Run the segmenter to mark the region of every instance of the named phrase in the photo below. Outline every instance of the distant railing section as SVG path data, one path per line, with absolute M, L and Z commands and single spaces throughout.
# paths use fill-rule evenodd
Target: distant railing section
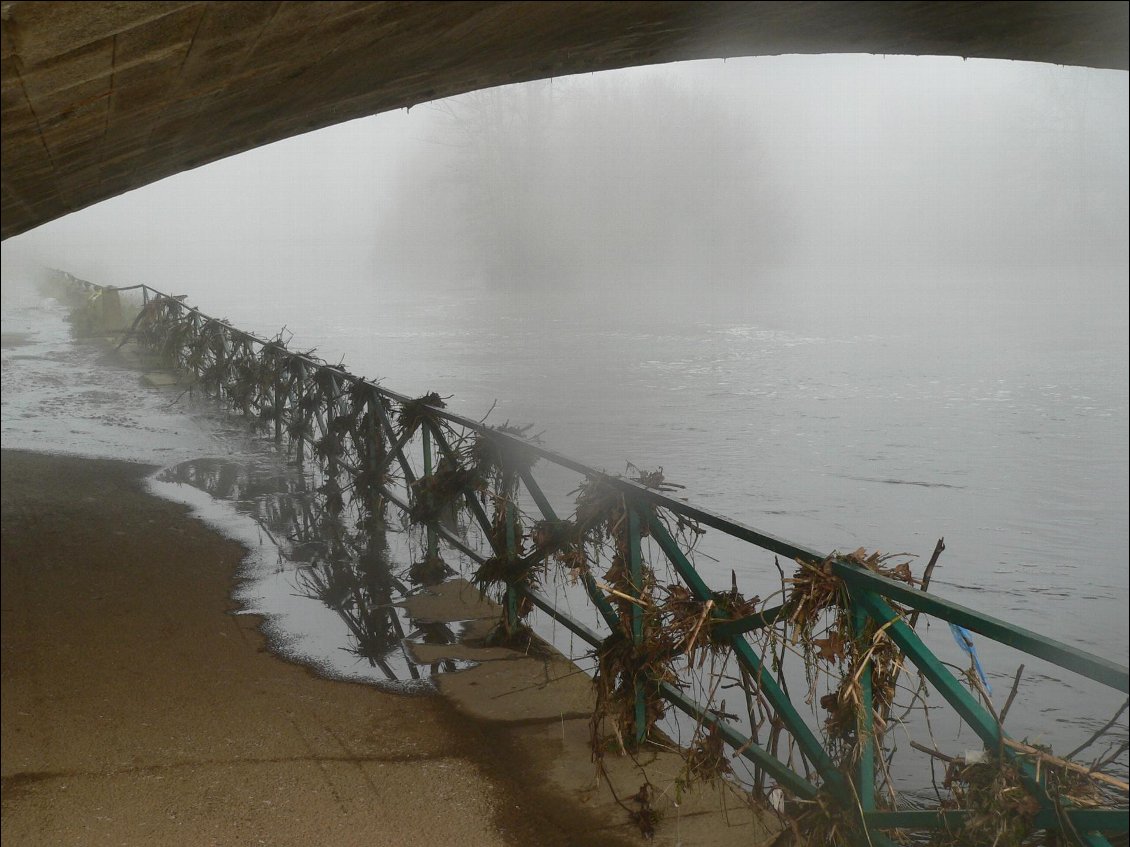
M 928 649 L 914 629 L 920 612 L 1052 663 L 1125 694 L 1130 687 L 1126 667 L 928 593 L 906 566 L 874 553 L 828 554 L 794 543 L 675 498 L 661 472 L 613 476 L 551 451 L 512 426 L 494 427 L 450 411 L 435 394 L 414 399 L 287 346 L 281 337 L 264 340 L 146 286 L 138 286 L 142 306 L 126 333 L 294 450 L 297 460 L 318 466 L 326 511 L 334 515 L 350 507 L 376 526 L 390 503 L 427 532 L 423 566 L 442 568 L 440 539 L 475 563 L 475 581 L 499 600 L 504 610 L 495 635 L 502 642 L 528 638 L 524 618 L 537 607 L 591 646 L 595 660 L 596 709 L 592 721 L 594 759 L 610 748 L 632 751 L 659 737 L 657 723 L 671 705 L 694 722 L 694 738 L 685 747 L 687 781 L 725 777 L 738 756 L 751 763 L 754 791 L 785 811 L 781 843 L 885 844 L 915 840 L 914 831 L 933 831 L 933 844 L 1028 844 L 1042 837 L 1098 846 L 1128 832 L 1127 784 L 1104 769 L 1127 750 L 1086 765 L 1010 739 L 998 714 L 973 671 L 957 675 Z M 946 755 L 934 744 L 913 746 L 947 763 L 946 794 L 935 809 L 905 809 L 890 781 L 887 738 L 899 721 L 893 714 L 897 694 L 920 698 L 924 688 L 937 692 L 982 741 L 983 758 Z M 742 596 L 736 583 L 722 590 L 708 586 L 693 563 L 696 541 L 708 528 L 796 563 L 775 603 Z M 784 663 L 802 655 L 808 678 L 824 675 L 830 690 L 805 716 L 783 681 Z M 575 499 L 565 510 L 553 506 L 533 471 L 539 462 L 580 476 Z M 588 624 L 567 613 L 542 590 L 547 581 L 569 579 L 597 610 Z M 112 289 L 70 278 L 100 310 L 128 289 Z M 718 696 L 721 689 L 740 691 L 746 715 L 726 714 Z M 442 517 L 460 510 L 481 538 L 477 544 Z M 907 659 L 919 671 L 918 689 L 898 686 Z M 706 692 L 701 703 L 687 691 Z

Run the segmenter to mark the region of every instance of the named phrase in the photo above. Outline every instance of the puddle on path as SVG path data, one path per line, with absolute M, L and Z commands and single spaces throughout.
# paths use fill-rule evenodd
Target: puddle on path
M 312 666 L 325 675 L 407 691 L 432 691 L 431 675 L 472 666 L 469 654 L 433 648 L 457 644 L 469 627 L 467 612 L 456 615 L 455 622 L 415 617 L 399 604 L 420 589 L 407 573 L 423 543 L 405 527 L 391 525 L 372 531 L 329 516 L 314 483 L 273 442 L 252 431 L 247 421 L 172 380 L 162 388 L 149 379 L 152 362 L 128 347 L 117 353 L 105 339 L 76 339 L 65 305 L 52 297 L 32 297 L 2 312 L 3 447 L 141 462 L 166 467 L 148 482 L 153 494 L 188 504 L 202 520 L 250 549 L 233 594 L 242 612 L 262 615 L 270 644 L 286 657 Z M 414 658 L 410 648 L 415 643 L 432 650 Z
M 371 683 L 401 691 L 432 690 L 430 676 L 474 666 L 473 653 L 459 643 L 466 637 L 481 637 L 498 616 L 495 607 L 479 602 L 478 591 L 461 579 L 429 589 L 412 583 L 409 572 L 421 542 L 408 527 L 355 521 L 355 516 L 329 514 L 313 480 L 277 457 L 275 461 L 202 458 L 186 461 L 159 472 L 149 483 L 155 494 L 189 504 L 204 519 L 252 550 L 241 572 L 234 596 L 244 612 L 262 615 L 271 644 L 286 657 L 312 665 L 327 676 Z

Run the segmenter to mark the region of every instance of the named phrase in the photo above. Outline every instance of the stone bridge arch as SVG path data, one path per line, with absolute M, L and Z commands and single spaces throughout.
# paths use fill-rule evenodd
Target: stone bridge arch
M 638 2 L 2 2 L 2 237 L 7 238 L 77 210 L 176 173 L 291 136 L 352 119 L 490 86 L 637 65 L 717 57 L 840 52 L 939 55 L 1027 60 L 1120 69 L 1128 68 L 1128 3 L 1119 2 Z

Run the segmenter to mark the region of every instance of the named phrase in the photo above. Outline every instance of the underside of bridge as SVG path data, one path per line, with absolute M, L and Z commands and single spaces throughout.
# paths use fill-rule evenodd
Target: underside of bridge
M 1126 70 L 1128 59 L 1128 4 L 1124 2 L 761 2 L 3 2 L 2 9 L 2 234 L 5 238 L 156 180 L 265 144 L 339 122 L 496 85 L 635 65 L 732 56 L 834 53 L 946 55 L 1037 61 Z

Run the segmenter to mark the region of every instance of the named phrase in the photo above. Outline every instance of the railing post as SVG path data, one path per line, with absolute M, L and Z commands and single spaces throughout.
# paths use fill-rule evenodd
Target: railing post
M 643 576 L 641 542 L 641 529 L 639 515 L 634 506 L 628 502 L 627 507 L 628 529 L 628 563 L 631 594 L 638 599 L 642 599 L 643 591 Z M 643 683 L 637 676 L 635 683 L 635 740 L 638 746 L 645 741 L 647 732 L 646 701 Z M 631 606 L 631 621 L 633 643 L 637 651 L 644 641 L 644 615 L 642 607 L 634 602 Z
M 517 543 L 517 524 L 516 505 L 508 498 L 505 504 L 505 523 L 507 554 L 511 562 L 518 556 Z M 518 598 L 517 591 L 514 585 L 508 583 L 506 593 L 506 610 L 508 630 L 512 633 L 516 633 L 519 625 L 518 604 Z
M 616 631 L 618 627 L 618 621 L 615 611 L 600 590 L 591 574 L 586 571 L 580 578 L 588 596 L 612 631 Z M 529 469 L 525 467 L 519 471 L 521 479 L 546 520 L 558 521 L 557 515 Z
M 218 343 L 218 348 L 215 352 L 214 356 L 214 360 L 216 375 L 216 395 L 218 399 L 222 400 L 224 396 L 225 378 L 227 369 L 229 364 L 229 358 L 227 354 L 227 339 L 225 331 L 221 328 L 217 331 Z
M 875 747 L 873 693 L 873 669 L 871 659 L 867 658 L 860 676 L 861 700 L 856 723 L 856 740 L 858 752 L 858 759 L 855 782 L 857 798 L 861 811 L 865 813 L 875 810 Z M 852 601 L 852 624 L 856 655 L 863 655 L 870 647 L 866 639 L 869 617 L 865 610 Z
M 297 413 L 302 419 L 303 426 L 305 426 L 305 412 L 302 407 L 304 397 L 306 389 L 305 381 L 306 375 L 305 366 L 299 362 L 295 382 L 295 398 L 294 407 Z M 301 430 L 297 442 L 296 451 L 298 464 L 301 468 L 304 462 L 304 434 Z
M 433 475 L 433 459 L 432 440 L 430 428 L 425 425 L 420 427 L 422 435 L 422 440 L 424 467 L 424 476 L 429 477 Z M 433 561 L 437 557 L 438 543 L 437 534 L 433 521 L 429 520 L 426 527 L 427 537 L 427 562 Z
M 272 402 L 274 407 L 274 418 L 275 438 L 276 442 L 281 441 L 283 423 L 282 418 L 284 408 L 283 385 L 281 357 L 271 353 L 274 360 L 274 381 Z M 289 383 L 286 391 L 289 395 Z
M 324 367 L 320 367 L 315 370 L 316 379 L 323 380 L 319 387 L 322 392 L 322 401 L 314 415 L 323 444 L 331 438 L 331 423 L 336 413 L 340 386 L 332 371 Z M 330 477 L 335 481 L 340 477 L 340 464 L 337 449 L 329 457 L 321 457 L 327 466 Z
M 369 472 L 373 475 L 370 486 L 371 490 L 370 510 L 374 519 L 383 518 L 383 495 L 379 493 L 380 489 L 378 477 L 380 470 L 380 460 L 378 446 L 382 437 L 378 421 L 378 413 L 376 407 L 381 401 L 374 393 L 370 393 L 367 403 L 368 417 L 368 432 L 369 448 L 367 452 L 370 460 Z

